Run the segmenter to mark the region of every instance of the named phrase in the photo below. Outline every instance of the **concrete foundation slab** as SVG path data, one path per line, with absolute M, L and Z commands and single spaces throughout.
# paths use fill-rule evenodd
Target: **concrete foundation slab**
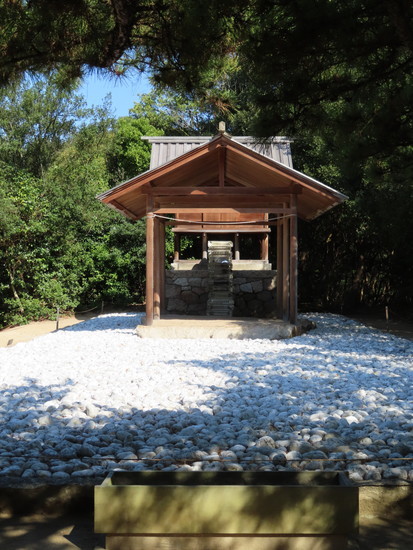
M 315 326 L 311 323 L 304 321 L 296 325 L 277 319 L 235 318 L 229 318 L 190 316 L 166 315 L 154 321 L 152 326 L 138 325 L 136 329 L 137 335 L 142 338 L 150 338 L 173 339 L 181 338 L 188 339 L 210 338 L 229 339 L 285 339 L 300 335 Z

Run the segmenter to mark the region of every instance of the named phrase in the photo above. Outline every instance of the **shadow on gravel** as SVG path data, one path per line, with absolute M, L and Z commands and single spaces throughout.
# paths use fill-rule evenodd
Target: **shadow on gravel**
M 87 404 L 73 402 L 69 394 L 75 382 L 68 380 L 65 385 L 41 386 L 30 380 L 23 386 L 1 388 L 0 393 L 0 418 L 3 424 L 0 454 L 0 484 L 5 476 L 29 481 L 34 478 L 50 481 L 49 471 L 58 482 L 69 481 L 74 471 L 94 470 L 87 474 L 105 473 L 114 467 L 114 462 L 128 469 L 144 466 L 157 469 L 171 464 L 175 461 L 196 461 L 201 459 L 195 451 L 215 452 L 229 449 L 238 443 L 248 448 L 240 457 L 248 470 L 273 463 L 267 456 L 274 448 L 273 442 L 257 441 L 268 434 L 274 440 L 295 440 L 301 443 L 305 441 L 306 428 L 319 428 L 328 433 L 328 439 L 310 442 L 314 449 L 326 454 L 341 446 L 357 447 L 371 456 L 370 460 L 384 460 L 385 456 L 373 456 L 377 450 L 375 442 L 360 443 L 366 432 L 381 433 L 379 445 L 399 454 L 401 458 L 412 451 L 404 442 L 405 427 L 410 420 L 409 403 L 396 398 L 412 380 L 412 369 L 394 363 L 390 373 L 388 357 L 377 354 L 373 357 L 367 350 L 352 356 L 331 346 L 325 349 L 322 342 L 317 348 L 304 344 L 290 349 L 277 370 L 278 351 L 243 355 L 232 353 L 211 360 L 169 361 L 178 373 L 182 365 L 194 367 L 193 387 L 197 386 L 196 369 L 220 371 L 225 374 L 223 385 L 204 388 L 204 403 L 191 404 L 191 395 L 182 400 L 180 408 L 174 410 L 160 409 L 142 410 L 137 407 L 114 408 L 98 402 Z M 362 386 L 355 385 L 354 373 L 363 371 Z M 141 461 L 119 456 L 123 452 L 134 453 Z M 342 410 L 349 420 L 333 416 L 337 409 Z M 324 464 L 331 468 L 343 468 L 344 462 Z M 299 366 L 304 352 L 309 368 Z M 324 406 L 317 403 L 321 391 L 325 399 Z M 360 366 L 360 357 L 365 364 L 372 358 L 372 366 Z M 335 368 L 329 368 L 333 348 Z M 147 454 L 156 449 L 159 456 L 154 457 Z M 309 462 L 321 456 L 303 457 Z M 286 465 L 281 456 L 278 466 Z

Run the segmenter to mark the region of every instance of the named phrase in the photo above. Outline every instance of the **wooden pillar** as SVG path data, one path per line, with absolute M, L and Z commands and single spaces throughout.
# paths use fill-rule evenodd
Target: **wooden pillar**
M 292 210 L 290 220 L 290 292 L 289 290 L 290 298 L 290 302 L 289 306 L 290 314 L 290 322 L 294 325 L 297 321 L 297 288 L 298 254 L 298 245 L 297 200 L 296 195 L 291 195 L 291 208 Z
M 148 196 L 146 223 L 146 325 L 149 326 L 153 324 L 154 314 L 154 223 L 155 219 L 152 211 L 153 207 L 152 197 Z
M 165 312 L 166 308 L 165 297 L 165 222 L 161 220 L 160 225 L 160 309 L 161 313 Z
M 260 257 L 261 260 L 268 261 L 269 255 L 269 234 L 265 234 L 261 236 L 260 243 L 261 246 Z
M 240 244 L 239 233 L 235 233 L 234 238 L 234 259 L 236 260 L 240 260 Z
M 203 260 L 208 258 L 208 244 L 207 233 L 202 233 L 202 258 Z
M 153 297 L 153 318 L 156 320 L 160 319 L 161 293 L 161 261 L 160 238 L 160 222 L 158 218 L 154 218 L 154 223 L 154 267 L 153 286 L 154 284 Z
M 282 287 L 283 291 L 282 304 L 282 319 L 289 322 L 290 315 L 289 308 L 290 272 L 290 252 L 289 248 L 290 242 L 290 225 L 288 217 L 283 217 L 282 223 L 283 225 L 283 255 L 282 259 L 283 263 L 283 282 Z
M 282 220 L 277 220 L 277 253 L 276 257 L 277 267 L 276 266 L 277 272 L 276 284 L 277 286 L 276 290 L 277 300 L 277 317 L 282 320 L 283 316 L 283 225 Z
M 175 262 L 179 261 L 180 255 L 180 233 L 174 233 L 174 262 Z

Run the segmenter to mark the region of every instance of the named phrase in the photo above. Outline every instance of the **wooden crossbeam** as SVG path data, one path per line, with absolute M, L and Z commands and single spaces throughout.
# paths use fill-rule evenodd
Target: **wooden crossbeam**
M 297 194 L 301 193 L 301 188 L 295 189 L 289 186 L 277 187 L 272 187 L 268 186 L 264 187 L 243 187 L 239 186 L 225 187 L 214 186 L 196 187 L 174 186 L 168 187 L 155 187 L 145 186 L 144 193 L 150 194 L 155 197 L 168 196 L 206 196 L 227 195 L 225 196 L 240 195 L 256 196 L 263 195 L 284 195 Z
M 193 206 L 185 206 L 154 207 L 154 213 L 159 214 L 173 214 L 176 210 L 180 213 L 204 213 L 210 209 L 213 213 L 222 214 L 251 213 L 290 214 L 290 209 L 286 208 L 275 207 L 270 205 L 266 206 L 256 207 L 232 207 L 234 208 L 224 207 L 217 208 L 211 207 L 202 207 L 198 208 Z M 268 222 L 262 219 L 259 224 L 267 224 Z M 221 224 L 218 220 L 216 224 Z
M 157 197 L 154 203 L 156 208 L 168 208 L 171 210 L 177 210 L 181 207 L 194 207 L 199 208 L 203 207 L 208 208 L 242 208 L 247 207 L 262 208 L 266 208 L 270 206 L 276 207 L 280 207 L 283 202 L 278 196 L 264 195 L 259 197 L 238 195 L 230 196 L 201 196 L 179 197 Z M 267 210 L 262 211 L 267 213 Z
M 215 227 L 223 227 L 219 223 L 210 226 L 206 225 L 201 226 L 199 225 L 189 225 L 184 228 L 182 227 L 186 224 L 176 223 L 180 225 L 177 228 L 173 227 L 171 231 L 175 234 L 176 233 L 199 233 L 201 232 L 214 234 L 213 233 L 221 234 L 230 233 L 251 233 L 264 234 L 270 233 L 271 230 L 267 227 L 258 227 L 254 225 L 249 224 L 243 225 L 229 225 L 224 227 L 226 228 L 215 229 Z M 169 223 L 165 225 L 173 225 L 173 223 Z

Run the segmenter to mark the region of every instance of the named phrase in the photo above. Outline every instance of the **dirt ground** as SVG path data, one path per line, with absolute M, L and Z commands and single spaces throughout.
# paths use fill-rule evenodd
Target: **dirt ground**
M 0 518 L 0 548 L 6 550 L 105 550 L 105 539 L 103 535 L 95 534 L 93 530 L 93 521 L 91 517 L 68 516 L 56 518 L 52 518 L 38 515 L 24 517 Z M 412 533 L 412 522 L 407 520 L 401 520 L 395 522 L 378 521 L 376 525 L 367 527 L 361 527 L 359 535 L 351 538 L 348 544 L 348 550 L 407 550 L 411 549 Z M 202 548 L 198 544 L 195 548 Z
M 45 334 L 56 331 L 57 326 L 55 321 L 46 320 L 42 321 L 32 322 L 28 324 L 0 330 L 0 347 L 10 347 L 22 342 L 26 342 Z M 96 316 L 98 314 L 90 312 L 91 313 L 77 314 L 70 316 L 64 316 L 59 319 L 59 330 L 88 320 Z
M 387 322 L 385 317 L 377 314 L 369 313 L 361 313 L 359 314 L 355 314 L 349 315 L 349 317 L 361 322 L 366 325 L 405 339 L 413 340 L 413 322 L 407 320 L 400 317 L 392 316 L 392 314 Z
M 89 517 L 68 516 L 59 518 L 51 518 L 40 515 L 22 517 L 0 518 L 0 548 L 6 550 L 99 550 L 105 548 L 104 536 L 93 533 L 93 519 Z

